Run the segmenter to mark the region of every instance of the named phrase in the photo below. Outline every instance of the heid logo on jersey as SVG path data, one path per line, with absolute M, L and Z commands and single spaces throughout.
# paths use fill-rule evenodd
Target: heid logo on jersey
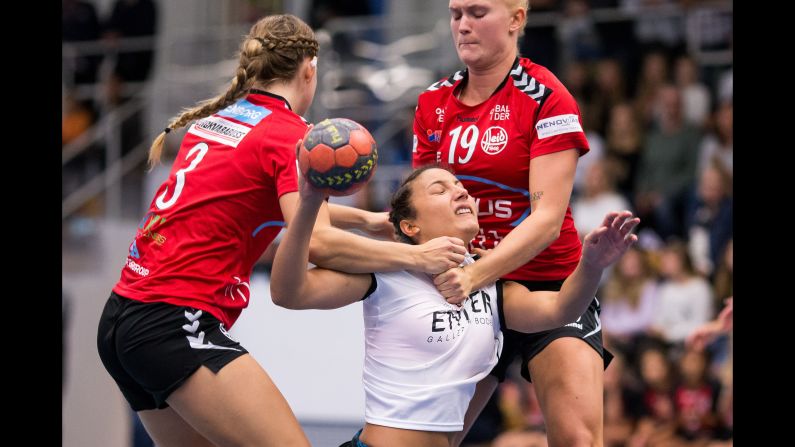
M 198 121 L 192 125 L 187 132 L 198 136 L 204 139 L 213 141 L 233 147 L 237 147 L 239 143 L 251 129 L 251 128 L 244 125 L 238 124 L 223 118 L 215 116 L 211 116 Z
M 566 133 L 581 132 L 583 131 L 578 118 L 577 114 L 565 114 L 543 119 L 538 121 L 535 127 L 539 139 L 543 139 L 549 137 Z
M 234 104 L 231 105 L 217 113 L 217 115 L 232 118 L 238 121 L 246 123 L 255 126 L 263 119 L 273 112 L 264 107 L 255 105 L 244 99 Z
M 480 144 L 481 148 L 486 154 L 495 155 L 502 151 L 507 146 L 508 140 L 508 134 L 501 126 L 492 126 L 485 131 L 481 139 Z
M 437 116 L 437 120 L 439 123 L 443 123 L 444 121 L 444 113 L 445 113 L 444 109 L 440 108 L 436 108 L 435 113 L 436 111 Z

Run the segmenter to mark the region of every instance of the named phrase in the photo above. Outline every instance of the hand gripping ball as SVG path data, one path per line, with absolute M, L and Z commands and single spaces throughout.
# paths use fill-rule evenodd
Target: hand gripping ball
M 344 196 L 352 194 L 366 184 L 376 169 L 378 156 L 376 143 L 368 130 L 355 121 L 342 118 L 330 118 L 317 123 L 304 138 L 297 155 L 300 169 L 305 178 L 316 188 L 326 190 L 330 196 Z

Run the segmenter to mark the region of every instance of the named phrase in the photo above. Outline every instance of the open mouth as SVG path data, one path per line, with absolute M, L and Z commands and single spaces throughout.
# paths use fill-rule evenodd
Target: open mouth
M 473 214 L 473 212 L 471 208 L 467 206 L 461 206 L 455 210 L 455 214 L 458 215 L 469 215 Z

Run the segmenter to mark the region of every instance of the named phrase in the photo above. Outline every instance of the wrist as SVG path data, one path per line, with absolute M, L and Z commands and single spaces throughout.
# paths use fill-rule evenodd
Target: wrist
M 471 290 L 476 290 L 482 287 L 483 284 L 480 283 L 480 278 L 477 271 L 476 263 L 472 263 L 474 264 L 469 264 L 462 267 L 462 269 L 468 278 L 470 283 Z
M 401 244 L 404 248 L 404 252 L 406 255 L 406 257 L 401 256 L 400 259 L 406 259 L 407 265 L 401 267 L 405 269 L 420 270 L 424 271 L 426 269 L 422 263 L 423 259 L 419 245 L 405 244 Z

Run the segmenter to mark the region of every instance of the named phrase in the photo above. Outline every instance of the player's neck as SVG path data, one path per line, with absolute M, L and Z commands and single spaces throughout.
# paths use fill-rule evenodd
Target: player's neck
M 295 109 L 296 105 L 300 104 L 299 100 L 299 96 L 292 82 L 286 83 L 276 81 L 266 85 L 256 83 L 251 87 L 253 88 L 283 97 L 290 105 L 293 109 L 293 111 L 299 115 L 303 115 L 306 111 L 299 111 Z
M 468 78 L 465 86 L 460 92 L 459 100 L 469 105 L 478 104 L 488 99 L 503 81 L 513 65 L 517 55 L 516 52 L 509 52 L 496 63 L 486 67 L 468 67 Z

